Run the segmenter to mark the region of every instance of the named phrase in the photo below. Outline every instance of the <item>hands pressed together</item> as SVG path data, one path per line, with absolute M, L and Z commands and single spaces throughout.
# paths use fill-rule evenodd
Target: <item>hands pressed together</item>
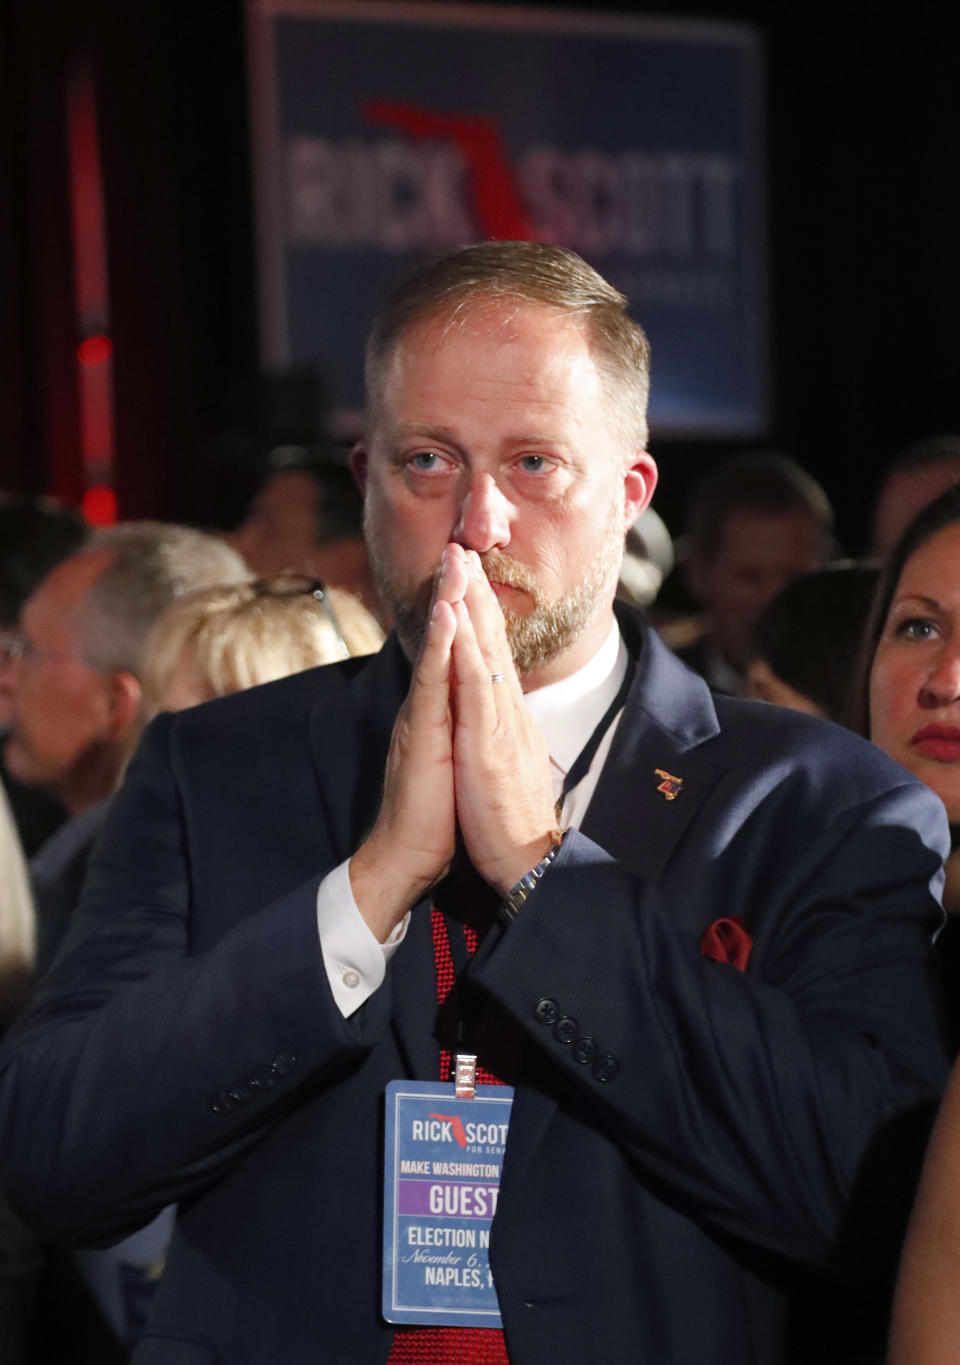
M 350 861 L 351 884 L 358 907 L 374 934 L 383 941 L 417 899 L 446 872 L 453 857 L 458 827 L 469 858 L 480 875 L 503 895 L 545 855 L 555 838 L 556 818 L 548 753 L 543 736 L 523 704 L 521 684 L 513 664 L 502 612 L 476 553 L 451 542 L 444 551 L 428 627 L 407 697 L 394 727 L 380 812 L 369 835 Z

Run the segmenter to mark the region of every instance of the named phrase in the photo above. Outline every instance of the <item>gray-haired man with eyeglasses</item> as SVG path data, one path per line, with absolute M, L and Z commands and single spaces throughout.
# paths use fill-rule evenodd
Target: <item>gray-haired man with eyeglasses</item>
M 140 734 L 139 664 L 150 626 L 168 604 L 190 589 L 243 579 L 250 576 L 239 556 L 219 539 L 187 528 L 151 523 L 130 523 L 98 533 L 86 547 L 51 570 L 25 602 L 18 625 L 0 633 L 0 691 L 8 707 L 9 722 L 4 749 L 5 762 L 16 780 L 54 796 L 64 804 L 70 819 L 35 855 L 31 869 L 38 908 L 38 966 L 45 971 L 60 944 L 81 888 L 87 860 L 107 806 Z

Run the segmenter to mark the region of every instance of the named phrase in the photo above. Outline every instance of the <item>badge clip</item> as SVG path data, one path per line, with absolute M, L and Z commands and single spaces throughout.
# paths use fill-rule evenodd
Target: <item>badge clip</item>
M 476 1069 L 477 1059 L 476 1055 L 457 1053 L 455 1059 L 455 1098 L 472 1099 L 476 1097 Z

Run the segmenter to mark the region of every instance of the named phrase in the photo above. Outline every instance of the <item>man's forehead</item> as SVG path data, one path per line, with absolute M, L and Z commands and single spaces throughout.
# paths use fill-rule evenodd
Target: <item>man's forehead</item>
M 512 424 L 509 440 L 531 439 L 565 444 L 586 439 L 601 428 L 615 439 L 625 460 L 638 448 L 633 413 L 596 352 L 589 327 L 581 316 L 540 302 L 483 299 L 476 308 L 444 309 L 411 321 L 398 338 L 368 396 L 367 437 L 372 449 L 382 441 L 394 442 L 405 424 L 420 422 L 432 427 L 452 414 L 488 407 L 506 445 L 510 443 L 501 427 Z M 435 430 L 416 433 L 440 438 Z
M 560 353 L 582 338 L 584 346 L 589 351 L 587 330 L 579 317 L 549 305 L 532 302 L 481 296 L 473 300 L 463 300 L 459 305 L 442 307 L 411 320 L 399 335 L 390 355 L 388 374 L 402 368 L 412 360 L 419 362 L 441 357 L 445 350 L 465 339 L 494 342 L 505 347 L 521 340 L 534 328 L 543 326 L 549 341 L 544 350 Z
M 114 551 L 105 546 L 79 552 L 57 565 L 40 584 L 24 605 L 24 620 L 62 616 L 65 622 L 71 619 L 93 585 L 111 565 L 114 559 Z
M 819 526 L 811 513 L 802 508 L 764 510 L 759 508 L 741 507 L 732 510 L 725 521 L 719 547 L 722 552 L 729 554 L 756 552 L 766 552 L 783 555 L 799 548 L 806 552 L 819 544 L 822 537 Z
M 889 480 L 882 494 L 883 510 L 888 516 L 898 518 L 905 525 L 923 506 L 932 501 L 941 493 L 960 482 L 960 461 L 952 458 L 927 465 L 896 472 Z
M 259 491 L 254 500 L 259 507 L 276 507 L 290 505 L 302 506 L 305 501 L 309 506 L 315 501 L 319 491 L 317 481 L 306 470 L 290 469 L 274 472 Z
M 64 596 L 69 599 L 80 599 L 112 564 L 115 558 L 115 552 L 112 548 L 101 546 L 84 550 L 64 561 L 53 573 L 61 573 L 60 587 Z
M 542 405 L 545 411 L 568 400 L 572 383 L 585 395 L 591 391 L 603 402 L 603 383 L 580 322 L 543 306 L 529 305 L 519 308 L 487 310 L 452 318 L 443 314 L 413 324 L 401 335 L 385 369 L 382 399 L 394 408 L 398 399 L 445 393 L 447 385 L 488 397 L 491 385 L 496 385 L 496 393 Z

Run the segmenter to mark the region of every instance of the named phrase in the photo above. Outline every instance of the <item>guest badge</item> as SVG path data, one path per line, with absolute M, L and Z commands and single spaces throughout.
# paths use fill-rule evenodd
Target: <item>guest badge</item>
M 496 1208 L 513 1095 L 511 1086 L 478 1085 L 472 1098 L 463 1096 L 474 1087 L 438 1082 L 395 1081 L 388 1084 L 386 1098 L 383 1289 L 382 1312 L 388 1322 L 499 1328 L 502 1322 L 488 1257 L 491 1224 Z

